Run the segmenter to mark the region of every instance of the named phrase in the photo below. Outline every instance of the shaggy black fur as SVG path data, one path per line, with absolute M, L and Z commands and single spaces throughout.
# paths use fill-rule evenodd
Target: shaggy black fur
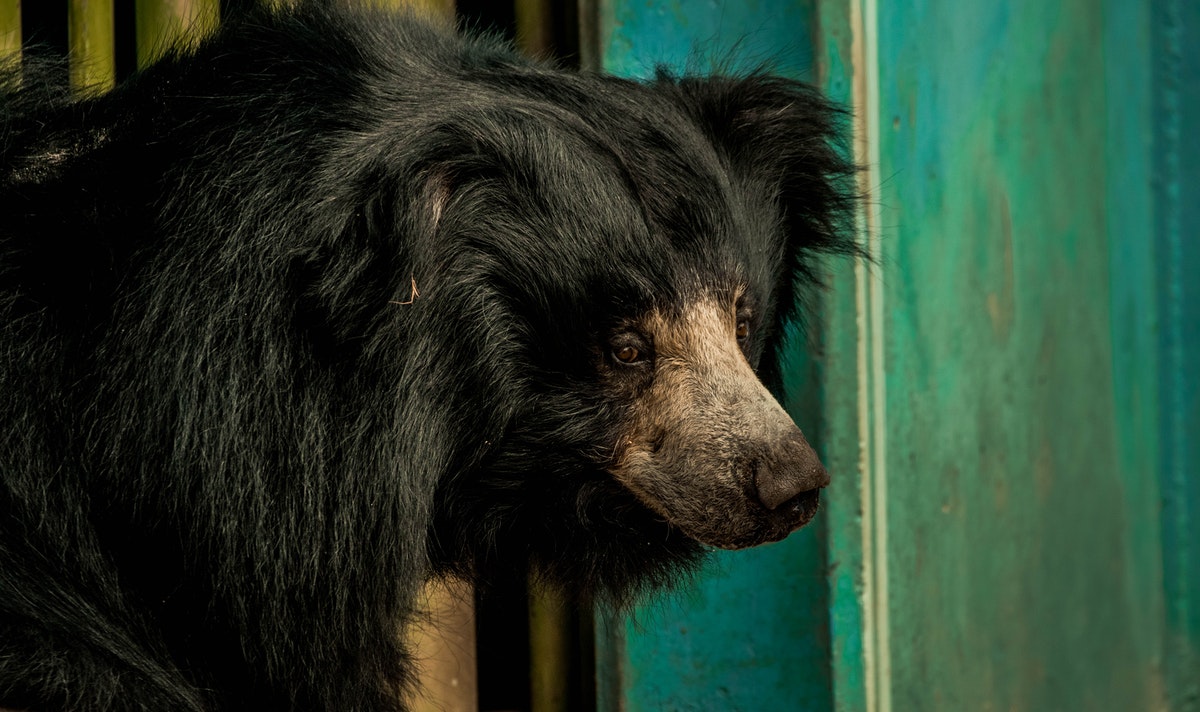
M 605 472 L 629 404 L 596 375 L 608 331 L 632 314 L 676 307 L 693 291 L 746 281 L 760 302 L 763 328 L 752 354 L 772 353 L 798 281 L 810 281 L 815 253 L 853 251 L 843 226 L 851 206 L 849 168 L 832 146 L 837 113 L 806 85 L 762 75 L 733 78 L 660 78 L 646 84 L 562 71 L 521 58 L 492 40 L 459 36 L 404 18 L 307 7 L 281 14 L 247 13 L 194 51 L 169 57 L 104 96 L 81 99 L 39 78 L 36 66 L 7 79 L 0 120 L 0 707 L 37 710 L 396 709 L 408 669 L 398 635 L 416 589 L 427 576 L 451 572 L 482 577 L 532 570 L 575 591 L 624 598 L 694 565 L 702 548 L 642 505 Z

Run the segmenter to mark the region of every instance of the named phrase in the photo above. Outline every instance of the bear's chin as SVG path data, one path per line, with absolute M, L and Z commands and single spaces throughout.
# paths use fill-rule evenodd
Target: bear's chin
M 780 541 L 811 522 L 819 511 L 820 489 L 815 489 L 801 494 L 774 510 L 770 510 L 748 501 L 746 515 L 733 521 L 710 520 L 703 522 L 687 522 L 672 519 L 672 524 L 689 537 L 707 546 L 728 550 L 738 550 Z

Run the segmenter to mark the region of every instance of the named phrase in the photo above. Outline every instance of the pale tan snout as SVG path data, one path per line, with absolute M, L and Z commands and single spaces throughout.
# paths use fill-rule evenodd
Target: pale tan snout
M 734 412 L 745 408 L 747 435 L 744 445 L 751 454 L 750 467 L 753 486 L 761 505 L 772 512 L 804 493 L 819 489 L 829 484 L 829 477 L 816 453 L 791 418 L 753 373 L 745 359 L 741 358 L 738 363 L 713 364 L 713 371 L 722 367 L 733 372 L 733 378 L 721 379 L 729 390 L 723 399 L 725 408 Z M 711 371 L 708 377 L 716 378 Z
M 779 539 L 808 522 L 816 513 L 819 490 L 829 484 L 829 476 L 803 434 L 754 373 L 734 333 L 736 317 L 732 309 L 704 301 L 675 319 L 658 316 L 651 324 L 656 351 L 654 381 L 637 403 L 636 418 L 613 474 L 646 504 L 697 540 L 719 547 L 738 548 Z

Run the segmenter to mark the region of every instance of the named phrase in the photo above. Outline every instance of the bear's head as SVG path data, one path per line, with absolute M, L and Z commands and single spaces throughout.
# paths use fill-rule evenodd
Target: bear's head
M 853 207 L 852 172 L 836 144 L 837 112 L 811 88 L 797 82 L 758 76 L 677 80 L 665 75 L 646 85 L 593 77 L 506 79 L 503 92 L 476 94 L 476 110 L 438 129 L 444 155 L 429 173 L 436 205 L 434 231 L 458 247 L 454 264 L 465 310 L 459 321 L 477 332 L 491 364 L 470 390 L 493 413 L 472 471 L 443 483 L 434 560 L 470 560 L 476 568 L 523 569 L 512 558 L 526 557 L 554 578 L 607 590 L 669 580 L 674 564 L 693 561 L 703 547 L 742 548 L 780 539 L 812 520 L 829 477 L 805 437 L 763 383 L 778 380 L 775 362 L 786 322 L 795 318 L 796 291 L 815 282 L 813 259 L 820 252 L 854 252 L 845 228 Z

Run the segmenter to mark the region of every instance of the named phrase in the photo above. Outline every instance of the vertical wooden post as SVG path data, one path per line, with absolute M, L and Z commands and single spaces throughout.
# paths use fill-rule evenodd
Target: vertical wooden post
M 529 597 L 530 634 L 531 712 L 568 712 L 570 680 L 574 673 L 571 661 L 575 658 L 574 643 L 571 631 L 573 627 L 573 618 L 569 604 L 560 597 L 532 585 Z
M 0 62 L 6 62 L 11 57 L 19 57 L 22 37 L 21 26 L 20 0 L 0 0 Z
M 829 292 L 822 305 L 826 327 L 822 343 L 825 359 L 824 376 L 826 436 L 822 445 L 826 468 L 839 476 L 822 505 L 829 523 L 828 558 L 839 563 L 829 571 L 830 644 L 833 709 L 837 712 L 878 712 L 875 609 L 876 573 L 870 545 L 874 515 L 868 471 L 868 451 L 873 443 L 861 418 L 871 396 L 865 368 L 869 345 L 860 333 L 869 326 L 865 304 L 866 282 L 872 268 L 856 258 L 853 262 L 840 258 L 830 260 Z M 864 166 L 861 185 L 865 194 L 877 185 L 870 165 L 865 110 L 860 104 L 864 88 L 862 13 L 858 0 L 818 3 L 815 16 L 818 83 L 831 100 L 853 108 L 855 161 Z
M 219 0 L 136 0 L 136 37 L 138 65 L 145 68 L 171 47 L 183 42 L 193 44 L 216 28 L 219 18 Z
M 431 615 L 428 625 L 419 626 L 410 631 L 414 657 L 418 665 L 418 693 L 410 702 L 412 712 L 477 712 L 478 702 L 475 645 L 475 625 L 473 589 L 469 583 L 458 581 L 436 581 L 425 585 L 423 603 Z M 431 17 L 453 23 L 455 8 L 454 0 L 359 0 L 365 4 L 397 8 L 410 7 Z
M 578 657 L 573 633 L 576 622 L 570 604 L 561 596 L 531 581 L 529 595 L 531 712 L 567 712 L 570 702 L 571 679 L 579 672 L 573 663 Z M 536 57 L 546 56 L 553 48 L 553 16 L 550 0 L 514 0 L 517 45 L 525 54 Z
M 409 7 L 433 17 L 449 21 L 453 21 L 455 10 L 455 0 L 358 0 L 361 4 L 398 8 Z
M 472 586 L 462 581 L 442 582 L 435 581 L 426 585 L 423 596 L 424 602 L 432 617 L 429 625 L 413 629 L 411 639 L 419 671 L 417 695 L 410 702 L 413 712 L 475 712 L 478 708 L 478 698 L 475 656 L 475 623 Z M 455 7 L 454 0 L 359 0 L 380 7 L 411 7 L 430 16 L 453 22 Z
M 111 89 L 115 81 L 114 7 L 113 0 L 70 0 L 68 8 L 68 41 L 70 57 L 70 75 L 71 85 L 75 90 L 101 92 Z
M 516 41 L 519 48 L 528 55 L 538 57 L 546 56 L 553 46 L 553 15 L 550 0 L 515 0 L 516 32 Z
M 409 703 L 412 712 L 476 712 L 478 708 L 477 678 L 475 663 L 475 623 L 472 585 L 459 580 L 432 581 L 424 587 L 420 600 L 421 617 L 407 632 L 418 674 L 418 688 Z

